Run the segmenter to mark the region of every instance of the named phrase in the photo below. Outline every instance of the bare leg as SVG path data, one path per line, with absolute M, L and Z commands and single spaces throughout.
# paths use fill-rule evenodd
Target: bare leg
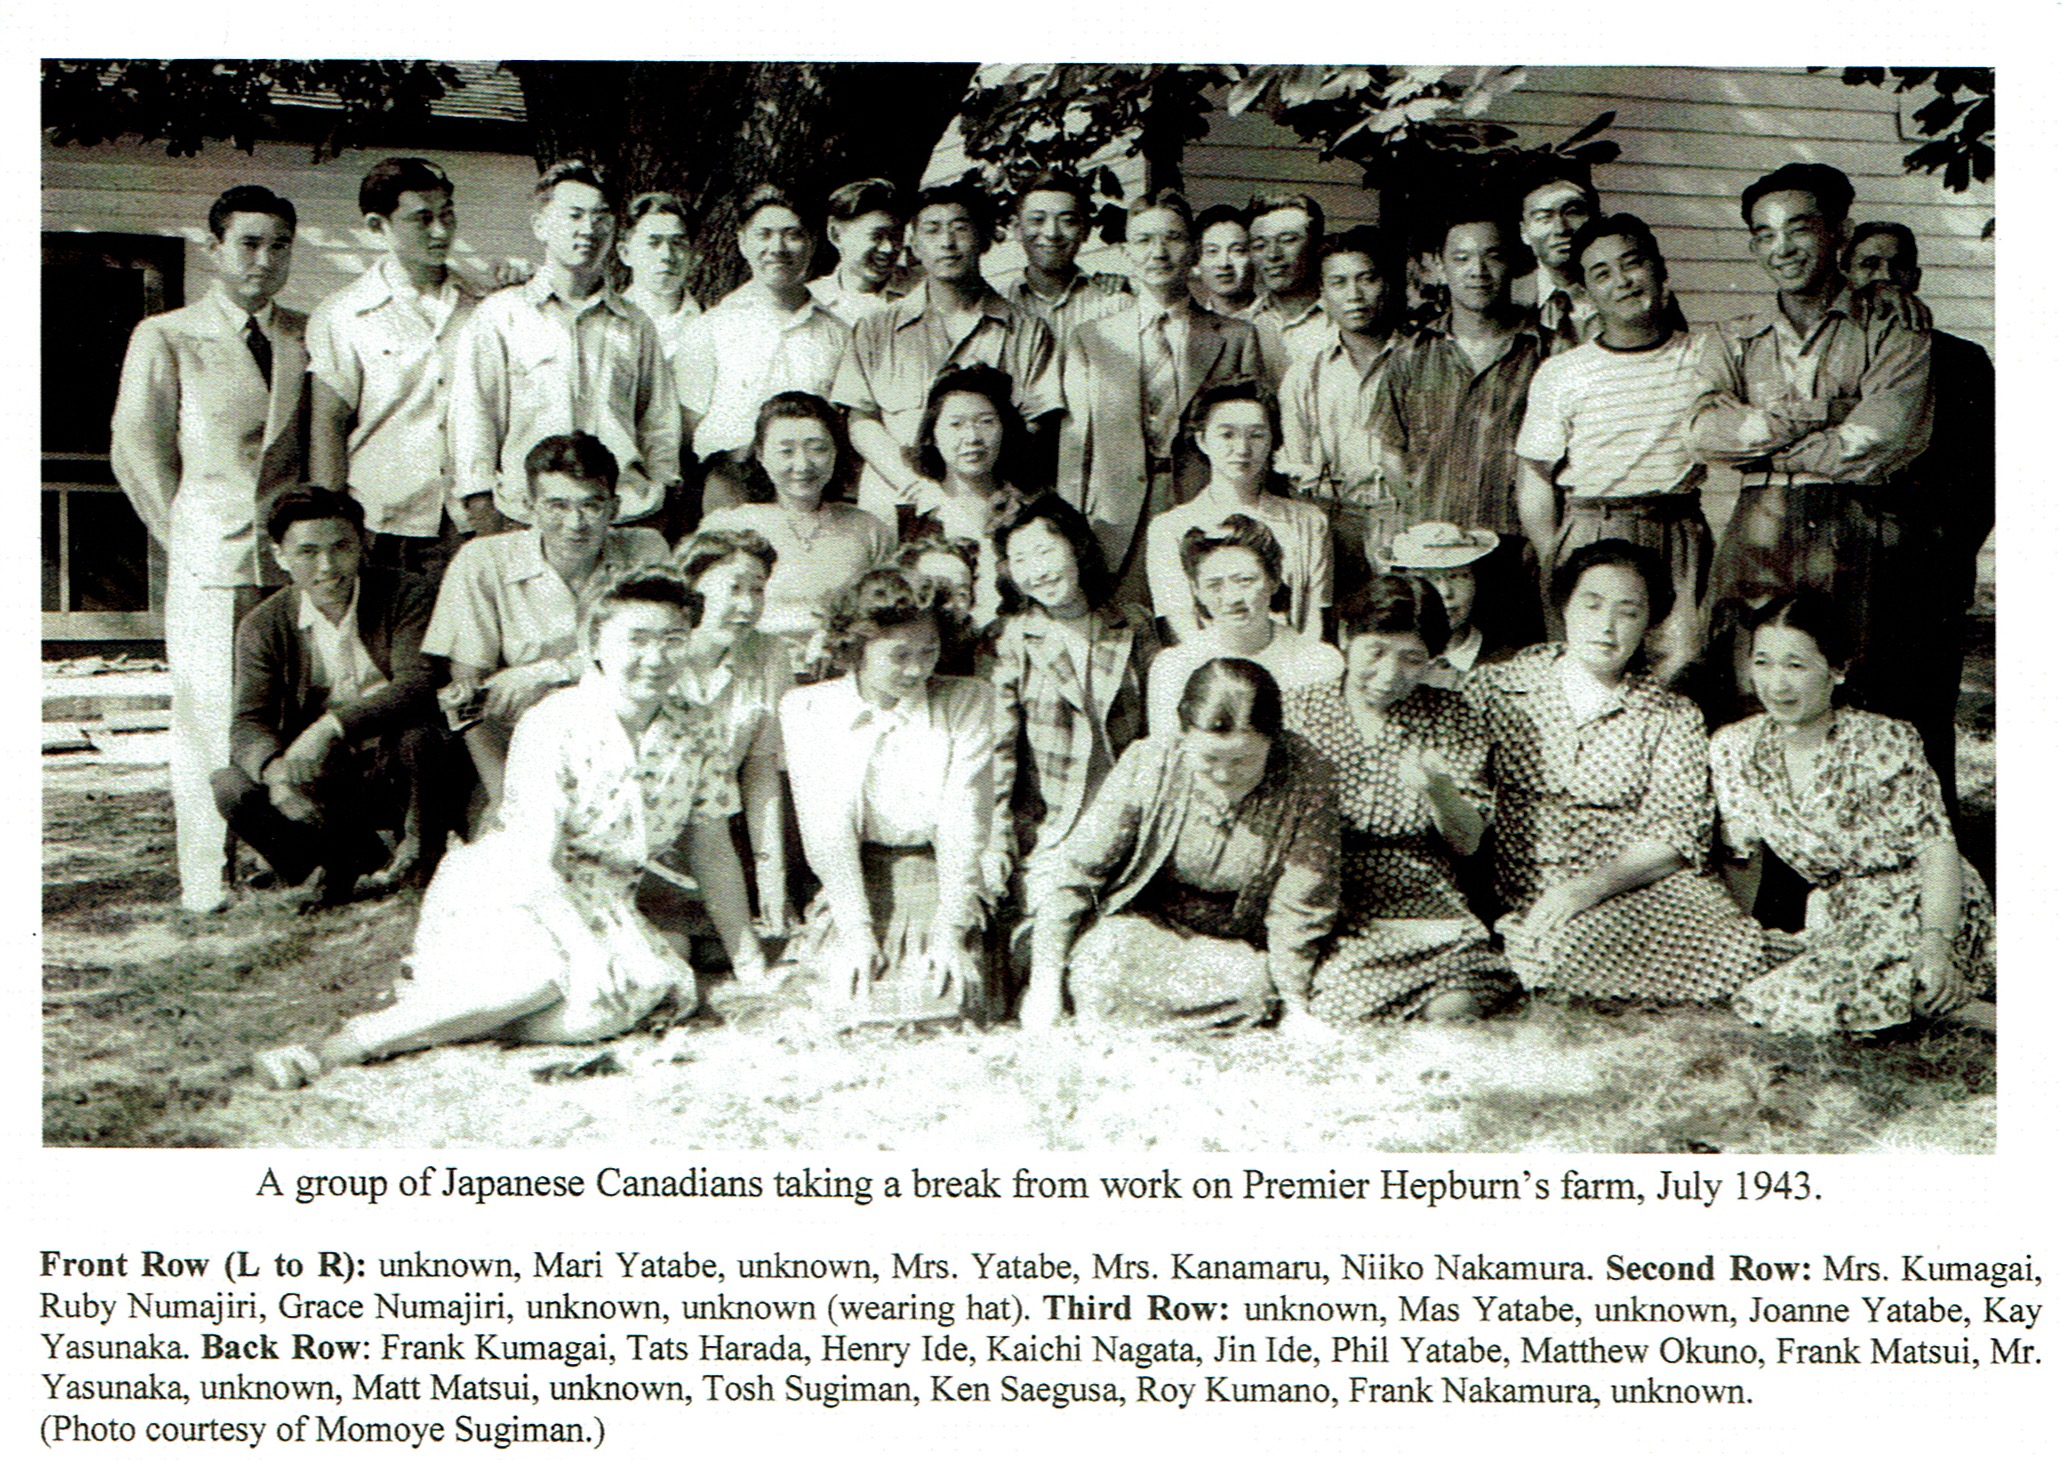
M 484 720 L 464 731 L 465 745 L 474 765 L 483 799 L 472 822 L 472 833 L 476 837 L 496 824 L 503 787 L 505 762 L 513 726 L 494 720 Z
M 1458 1022 L 1481 1019 L 1483 1013 L 1482 1002 L 1472 990 L 1448 990 L 1437 995 L 1427 1002 L 1419 1017 L 1428 1022 Z
M 353 1019 L 314 1050 L 295 1046 L 264 1052 L 253 1059 L 257 1073 L 276 1089 L 293 1089 L 336 1067 L 449 1043 L 462 1042 L 487 1036 L 555 1003 L 563 996 L 556 983 L 546 983 L 533 990 L 503 998 L 489 1005 L 468 1007 L 444 1001 L 403 998 L 394 1005 Z

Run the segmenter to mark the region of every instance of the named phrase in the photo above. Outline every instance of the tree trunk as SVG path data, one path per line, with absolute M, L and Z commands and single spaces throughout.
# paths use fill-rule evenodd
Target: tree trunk
M 521 82 L 539 168 L 562 157 L 585 157 L 601 166 L 626 199 L 642 190 L 663 189 L 679 194 L 695 218 L 698 257 L 689 287 L 704 305 L 712 304 L 746 276 L 734 239 L 742 200 L 754 186 L 780 185 L 816 217 L 828 192 L 859 177 L 882 176 L 908 189 L 916 185 L 935 144 L 964 97 L 975 68 L 960 64 L 716 62 L 506 62 Z

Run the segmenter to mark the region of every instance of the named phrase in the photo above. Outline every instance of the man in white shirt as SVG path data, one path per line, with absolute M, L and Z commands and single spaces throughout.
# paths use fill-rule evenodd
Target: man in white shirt
M 297 221 L 293 204 L 262 187 L 242 184 L 223 193 L 208 211 L 213 288 L 193 305 L 144 319 L 134 331 L 124 360 L 112 426 L 111 469 L 146 527 L 166 551 L 165 635 L 172 680 L 170 767 L 182 904 L 190 912 L 216 911 L 225 901 L 226 830 L 208 783 L 211 773 L 229 759 L 232 645 L 238 618 L 256 599 L 262 571 L 256 547 L 259 503 L 267 492 L 297 480 L 304 456 L 305 315 L 272 302 L 288 280 Z
M 810 282 L 810 294 L 849 328 L 909 291 L 912 280 L 903 260 L 906 213 L 899 191 L 886 179 L 870 178 L 850 183 L 832 192 L 826 202 L 826 232 L 838 262 L 831 272 Z
M 1270 382 L 1279 384 L 1291 362 L 1321 348 L 1331 328 L 1320 306 L 1317 255 L 1326 231 L 1323 207 L 1308 194 L 1263 194 L 1250 200 L 1250 248 L 1258 276 L 1259 296 L 1247 318 L 1257 327 Z
M 458 544 L 458 525 L 446 517 L 463 511 L 451 494 L 447 385 L 459 336 L 482 292 L 447 264 L 456 225 L 452 183 L 440 167 L 420 158 L 387 158 L 370 169 L 359 186 L 359 210 L 383 253 L 359 279 L 325 299 L 310 315 L 307 338 L 311 379 L 310 479 L 334 490 L 349 490 L 365 509 L 370 563 L 436 578 Z
M 431 809 L 432 791 L 453 781 L 433 724 L 436 679 L 420 648 L 431 613 L 431 590 L 418 576 L 364 565 L 363 511 L 354 497 L 306 487 L 276 497 L 265 524 L 273 556 L 290 583 L 242 620 L 236 642 L 235 709 L 228 766 L 211 777 L 216 805 L 239 836 L 264 857 L 281 885 L 306 885 L 302 906 L 311 909 L 344 901 L 367 873 L 387 884 L 417 871 L 425 851 L 433 861 L 445 818 Z
M 693 453 L 705 466 L 702 505 L 703 515 L 741 503 L 744 458 L 753 441 L 759 408 L 770 397 L 789 390 L 827 398 L 851 334 L 847 326 L 815 299 L 803 282 L 816 239 L 793 200 L 776 188 L 761 187 L 748 196 L 736 240 L 751 277 L 687 327 L 676 365 L 684 418 L 693 435 Z
M 674 383 L 651 321 L 608 286 L 606 273 L 616 229 L 613 198 L 599 172 L 584 162 L 559 162 L 546 170 L 537 182 L 532 229 L 545 251 L 544 263 L 528 282 L 493 294 L 478 305 L 459 342 L 451 390 L 450 429 L 457 492 L 475 532 L 487 535 L 528 521 L 528 492 L 523 463 L 531 447 L 546 437 L 581 431 L 600 439 L 620 467 L 619 518 L 629 522 L 656 512 L 679 479 L 681 421 Z
M 1084 272 L 1075 261 L 1089 234 L 1095 213 L 1087 186 L 1079 177 L 1048 171 L 1035 178 L 1018 197 L 1011 225 L 1027 260 L 1024 268 L 1002 282 L 1001 293 L 1012 303 L 1044 321 L 1053 331 L 1057 347 L 1063 351 L 1076 328 L 1125 309 L 1130 285 L 1122 275 Z

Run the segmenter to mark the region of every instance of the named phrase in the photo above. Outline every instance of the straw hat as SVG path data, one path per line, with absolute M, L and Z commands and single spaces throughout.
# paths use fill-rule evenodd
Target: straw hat
M 1496 533 L 1487 529 L 1465 530 L 1446 522 L 1421 523 L 1393 537 L 1387 557 L 1391 567 L 1405 569 L 1441 569 L 1467 566 L 1483 558 L 1496 549 L 1500 540 Z

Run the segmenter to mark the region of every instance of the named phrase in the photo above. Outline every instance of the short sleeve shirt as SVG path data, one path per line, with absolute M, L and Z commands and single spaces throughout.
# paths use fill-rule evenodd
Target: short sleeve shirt
M 421 652 L 487 671 L 575 655 L 588 609 L 611 582 L 632 571 L 664 560 L 666 542 L 655 530 L 634 528 L 610 529 L 596 567 L 576 594 L 544 559 L 540 534 L 534 528 L 476 538 L 460 548 L 445 572 Z
M 1594 340 L 1542 361 L 1531 383 L 1525 417 L 1516 443 L 1519 457 L 1559 468 L 1555 484 L 1576 497 L 1634 497 L 1695 489 L 1705 470 L 1689 453 L 1688 418 L 1702 389 L 1690 333 L 1679 332 L 1654 346 L 1635 350 L 1614 349 Z

